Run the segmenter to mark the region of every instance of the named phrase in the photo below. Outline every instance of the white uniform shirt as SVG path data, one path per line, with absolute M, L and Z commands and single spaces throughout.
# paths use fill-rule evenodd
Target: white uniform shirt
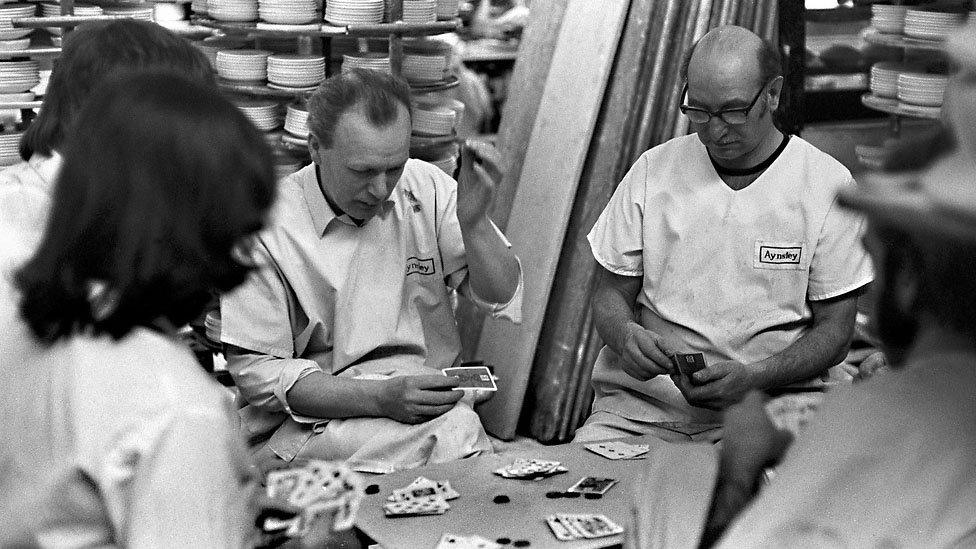
M 872 280 L 870 261 L 861 244 L 863 220 L 840 209 L 834 200 L 839 189 L 854 183 L 850 173 L 838 162 L 795 135 L 772 165 L 749 186 L 737 191 L 727 186 L 717 174 L 700 139 L 694 134 L 671 140 L 644 153 L 626 175 L 588 236 L 595 259 L 606 269 L 619 275 L 643 277 L 642 289 L 637 298 L 644 326 L 681 342 L 684 352 L 703 352 L 709 364 L 728 359 L 750 364 L 779 352 L 802 336 L 812 318 L 808 302 L 836 297 L 863 286 Z M 673 415 L 656 416 L 633 399 L 600 400 L 607 387 L 622 386 L 691 412 L 670 378 L 660 376 L 642 384 L 615 368 L 598 365 L 593 374 L 598 397 L 593 409 L 610 411 L 634 419 L 674 419 Z

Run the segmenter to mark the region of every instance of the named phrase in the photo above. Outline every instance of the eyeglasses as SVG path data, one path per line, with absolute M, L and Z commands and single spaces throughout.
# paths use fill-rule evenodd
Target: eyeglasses
M 767 87 L 765 83 L 757 93 L 748 106 L 741 108 L 726 109 L 714 112 L 709 111 L 705 109 L 689 106 L 684 104 L 679 107 L 680 111 L 687 116 L 690 121 L 697 124 L 707 124 L 714 115 L 725 123 L 731 125 L 740 125 L 747 122 L 749 113 Z M 685 98 L 689 86 L 685 83 L 681 97 Z

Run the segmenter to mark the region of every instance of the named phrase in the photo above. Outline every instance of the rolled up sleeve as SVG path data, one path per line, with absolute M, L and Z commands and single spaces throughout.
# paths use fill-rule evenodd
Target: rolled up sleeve
M 513 296 L 505 303 L 494 303 L 486 300 L 477 295 L 467 280 L 468 271 L 466 267 L 457 272 L 452 274 L 452 278 L 456 277 L 460 282 L 457 286 L 457 291 L 466 297 L 480 309 L 488 313 L 492 318 L 508 320 L 515 324 L 520 324 L 522 317 L 522 305 L 524 289 L 523 271 L 520 260 L 516 257 L 518 265 L 518 282 Z
M 267 412 L 285 412 L 300 423 L 317 423 L 323 419 L 294 414 L 287 400 L 287 393 L 297 382 L 308 375 L 321 369 L 315 361 L 307 359 L 281 359 L 256 353 L 229 353 L 227 367 L 241 393 L 250 405 Z

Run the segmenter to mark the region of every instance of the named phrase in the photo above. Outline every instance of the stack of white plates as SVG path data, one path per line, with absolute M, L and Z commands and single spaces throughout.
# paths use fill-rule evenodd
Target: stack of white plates
M 439 82 L 447 79 L 449 66 L 447 57 L 443 55 L 428 55 L 408 54 L 404 53 L 402 61 L 402 74 L 410 83 L 422 83 Z
M 298 137 L 307 138 L 309 134 L 308 119 L 308 112 L 303 107 L 296 105 L 288 105 L 283 128 L 289 133 Z
M 207 0 L 191 0 L 191 10 L 194 14 L 203 15 L 208 15 L 208 5 Z
M 384 0 L 326 0 L 324 15 L 324 20 L 335 25 L 362 24 L 373 24 L 382 22 L 384 13 Z
M 258 12 L 261 20 L 271 23 L 277 24 L 296 25 L 309 23 L 316 20 L 317 16 L 315 0 L 258 0 Z
M 233 50 L 219 50 L 216 54 L 216 68 L 219 76 L 229 80 L 246 81 L 264 81 L 267 77 L 267 62 L 270 52 L 265 50 L 247 49 L 235 49 Z
M 241 100 L 235 101 L 236 106 L 240 109 L 257 128 L 263 131 L 271 131 L 281 126 L 282 120 L 280 106 L 277 102 L 269 100 Z
M 208 0 L 207 9 L 208 16 L 220 21 L 239 22 L 255 21 L 258 17 L 258 4 L 257 0 Z
M 460 1 L 458 0 L 437 0 L 436 13 L 437 20 L 446 20 L 458 17 Z
M 35 4 L 15 3 L 14 4 L 0 5 L 0 40 L 12 40 L 25 37 L 32 32 L 32 28 L 14 28 L 11 19 L 34 16 L 36 12 L 36 8 Z
M 0 61 L 0 93 L 19 93 L 26 92 L 35 86 L 40 83 L 39 69 L 37 61 Z
M 412 116 L 412 133 L 420 135 L 437 136 L 450 135 L 454 130 L 456 119 L 456 112 L 453 108 L 428 105 L 418 105 L 413 109 Z
M 30 37 L 12 40 L 0 40 L 0 50 L 4 50 L 8 51 L 13 50 L 23 50 L 28 48 L 30 44 L 30 38 Z
M 152 22 L 154 15 L 154 9 L 151 5 L 147 7 L 143 6 L 129 6 L 107 7 L 103 8 L 103 13 L 106 15 L 123 15 L 135 19 Z
M 217 52 L 221 50 L 227 50 L 243 48 L 247 43 L 245 40 L 228 36 L 213 36 L 205 38 L 201 41 L 194 41 L 193 44 L 204 53 L 212 65 L 215 69 L 217 64 L 216 57 Z
M 944 92 L 947 82 L 947 77 L 943 75 L 908 72 L 903 72 L 898 75 L 897 90 L 897 98 L 904 103 L 932 107 L 942 106 Z
M 893 98 L 897 98 L 897 92 L 898 76 L 900 72 L 911 70 L 914 68 L 902 63 L 890 62 L 879 62 L 872 65 L 870 72 L 870 89 L 873 94 L 880 97 Z
M 388 54 L 365 52 L 367 53 L 349 54 L 344 54 L 341 71 L 345 73 L 352 69 L 357 68 L 376 70 L 390 74 L 391 70 L 390 60 Z
M 908 9 L 905 16 L 904 34 L 909 37 L 933 40 L 943 40 L 956 28 L 965 22 L 965 13 L 949 13 L 916 9 Z
M 97 16 L 103 14 L 103 9 L 99 6 L 75 3 L 73 10 L 74 15 L 83 16 Z M 46 17 L 61 16 L 61 6 L 56 3 L 41 3 L 41 15 Z M 45 27 L 45 29 L 53 35 L 59 36 L 64 33 L 64 29 L 59 27 Z
M 872 11 L 871 26 L 880 32 L 898 34 L 902 33 L 905 24 L 906 6 L 896 5 L 873 4 L 871 7 Z
M 52 71 L 51 69 L 40 69 L 39 72 L 39 83 L 31 89 L 32 93 L 38 96 L 42 96 L 45 95 L 50 79 Z
M 325 57 L 314 55 L 284 54 L 274 54 L 267 58 L 267 78 L 270 83 L 289 88 L 303 88 L 317 86 L 325 79 Z
M 0 134 L 0 166 L 9 166 L 18 163 L 21 159 L 19 155 L 18 147 L 22 132 L 4 132 Z
M 436 21 L 437 0 L 402 0 L 402 20 L 406 23 L 430 23 Z

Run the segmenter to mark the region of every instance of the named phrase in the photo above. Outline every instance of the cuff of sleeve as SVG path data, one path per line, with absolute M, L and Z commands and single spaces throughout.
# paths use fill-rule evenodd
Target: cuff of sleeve
M 810 301 L 821 301 L 831 299 L 859 289 L 873 281 L 873 275 L 869 275 L 859 280 L 855 283 L 828 291 L 824 291 L 808 295 L 807 299 Z
M 634 268 L 623 267 L 609 262 L 604 256 L 591 246 L 591 251 L 596 261 L 604 268 L 611 273 L 623 276 L 643 276 L 643 267 L 640 263 Z
M 501 304 L 488 302 L 477 295 L 473 288 L 469 287 L 468 297 L 481 309 L 486 311 L 490 314 L 492 318 L 504 318 L 515 324 L 521 324 L 522 307 L 524 282 L 522 268 L 520 259 L 516 257 L 519 272 L 517 286 L 513 295 L 508 302 Z
M 287 393 L 299 380 L 316 371 L 321 371 L 321 369 L 315 361 L 307 360 L 295 360 L 289 361 L 289 364 L 283 367 L 274 389 L 275 396 L 282 404 L 284 411 L 290 415 L 297 423 L 315 423 L 321 421 L 321 418 L 313 418 L 296 414 L 291 408 L 287 400 Z

